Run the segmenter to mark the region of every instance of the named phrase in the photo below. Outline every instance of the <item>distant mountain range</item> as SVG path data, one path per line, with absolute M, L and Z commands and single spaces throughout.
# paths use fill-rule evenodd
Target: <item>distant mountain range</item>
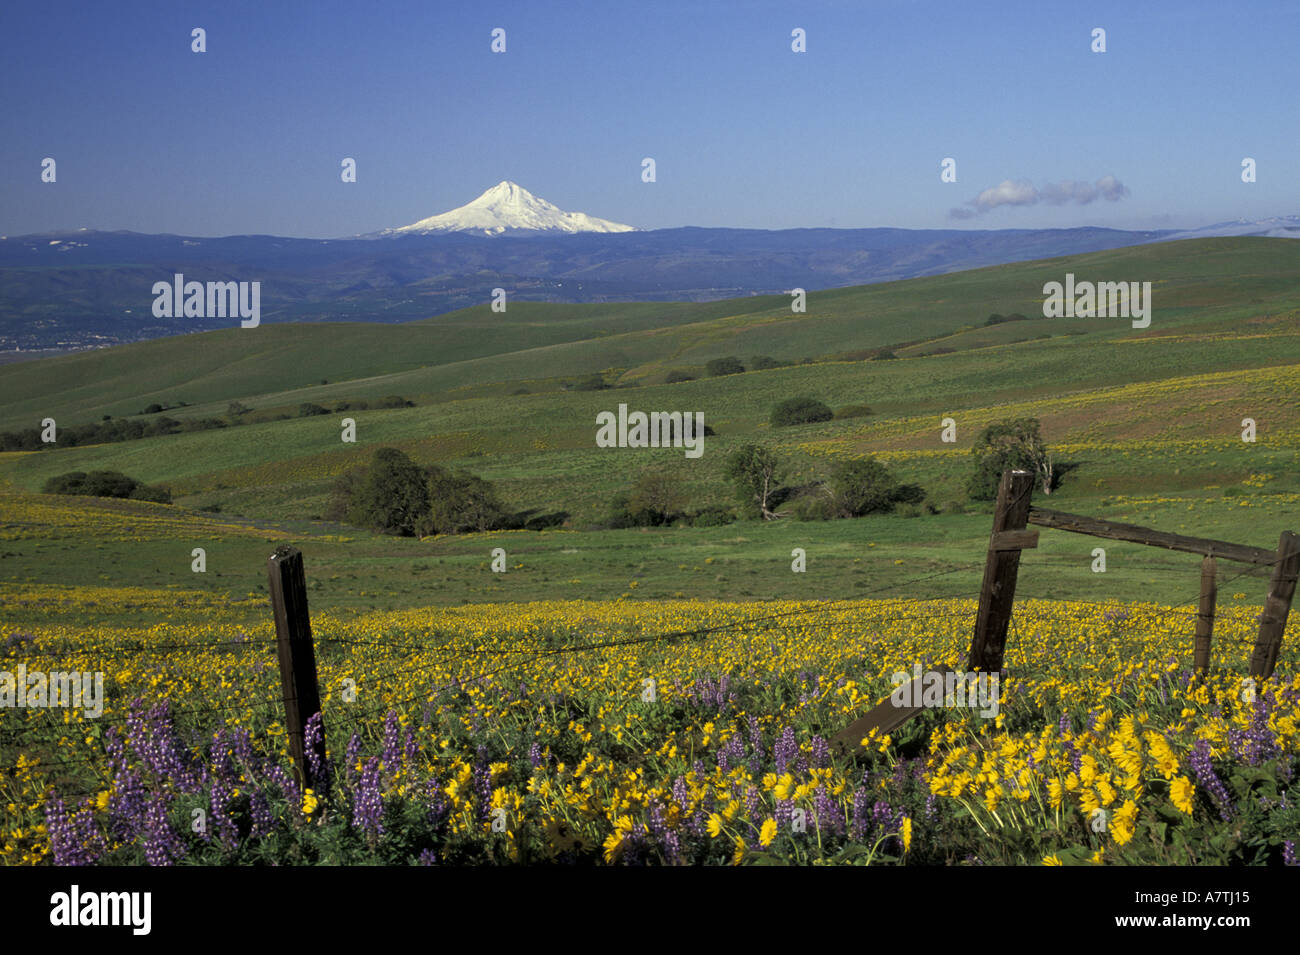
M 731 297 L 858 285 L 1183 238 L 1252 235 L 1300 237 L 1300 216 L 1222 223 L 1195 231 L 1127 231 L 1101 228 L 984 230 L 830 229 L 768 230 L 684 228 L 645 231 L 581 213 L 566 212 L 505 180 L 458 209 L 375 234 L 341 239 L 308 239 L 255 235 L 210 238 L 95 231 L 0 237 L 0 351 L 86 347 L 227 327 L 232 320 L 215 318 L 154 318 L 152 285 L 182 273 L 186 281 L 260 282 L 261 321 L 406 321 L 490 301 L 495 288 L 506 289 L 507 301 L 586 302 L 627 301 L 709 301 Z

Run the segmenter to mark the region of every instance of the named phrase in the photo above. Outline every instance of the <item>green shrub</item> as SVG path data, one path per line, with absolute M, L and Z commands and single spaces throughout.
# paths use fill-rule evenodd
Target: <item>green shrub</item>
M 709 360 L 706 364 L 706 370 L 709 376 L 714 377 L 745 372 L 744 368 L 738 357 L 731 356 Z
M 841 462 L 833 471 L 830 486 L 838 511 L 845 516 L 855 517 L 892 510 L 894 505 L 897 482 L 885 466 L 871 457 Z
M 299 405 L 298 410 L 298 417 L 306 417 L 330 414 L 328 410 L 322 406 L 314 403 L 306 402 Z
M 785 400 L 774 407 L 771 414 L 771 424 L 775 427 L 788 426 L 832 420 L 835 413 L 823 402 L 811 397 L 801 396 Z
M 47 479 L 43 487 L 44 493 L 106 497 L 152 501 L 171 504 L 171 494 L 166 488 L 148 486 L 120 472 L 105 470 L 88 472 L 70 472 Z
M 429 504 L 426 518 L 418 524 L 418 532 L 423 536 L 431 534 L 451 534 L 486 531 L 500 528 L 506 521 L 508 515 L 493 485 L 482 478 L 464 471 L 450 471 L 438 465 L 432 465 L 424 470 Z
M 702 527 L 712 527 L 728 525 L 734 522 L 736 518 L 734 513 L 731 509 L 719 506 L 711 506 L 700 509 L 688 516 L 688 522 L 691 526 Z
M 672 369 L 667 374 L 665 378 L 665 383 L 676 383 L 696 380 L 694 375 L 683 369 Z

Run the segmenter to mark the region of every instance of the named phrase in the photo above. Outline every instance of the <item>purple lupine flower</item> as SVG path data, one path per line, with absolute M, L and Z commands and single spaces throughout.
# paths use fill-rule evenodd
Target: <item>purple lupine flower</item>
M 265 774 L 267 780 L 279 788 L 289 805 L 294 819 L 301 819 L 303 795 L 295 779 L 284 767 L 277 764 L 272 764 L 267 767 Z
M 744 803 L 745 812 L 755 836 L 759 833 L 761 805 L 761 793 L 757 787 L 750 785 L 745 788 Z
M 661 847 L 666 862 L 670 865 L 677 865 L 682 861 L 681 856 L 679 836 L 675 830 L 667 826 L 661 805 L 656 801 L 650 805 L 648 831 L 653 840 Z
M 540 744 L 535 741 L 531 744 L 528 754 L 528 757 L 531 767 L 535 769 L 542 764 L 542 752 Z
M 689 787 L 684 777 L 680 775 L 675 780 L 672 787 L 672 792 L 673 798 L 679 807 L 682 814 L 684 814 L 688 811 L 690 800 Z
M 384 731 L 384 743 L 382 752 L 381 761 L 384 771 L 390 776 L 400 769 L 400 729 L 397 713 L 390 709 L 386 715 Z
M 1211 748 L 1208 739 L 1201 738 L 1197 740 L 1188 759 L 1201 788 L 1210 794 L 1219 807 L 1219 814 L 1223 821 L 1231 821 L 1233 806 L 1229 795 L 1222 781 L 1214 771 L 1210 753 Z
M 345 777 L 349 785 L 355 785 L 357 778 L 357 765 L 361 748 L 361 740 L 359 734 L 354 732 L 349 741 L 346 751 L 346 766 Z
M 250 838 L 255 839 L 262 838 L 274 833 L 274 818 L 266 795 L 261 789 L 253 791 L 250 797 L 250 811 L 251 823 Z
M 933 820 L 937 813 L 937 799 L 934 793 L 930 793 L 927 797 L 926 801 L 925 816 L 927 820 Z
M 312 779 L 322 786 L 329 784 L 331 771 L 327 758 L 322 758 L 321 754 L 324 750 L 322 713 L 318 710 L 308 720 L 304 727 L 303 744 L 305 753 Z
M 774 754 L 776 773 L 780 775 L 785 774 L 792 760 L 799 754 L 799 747 L 792 727 L 787 726 L 783 730 L 774 747 Z
M 68 813 L 62 799 L 57 799 L 45 804 L 46 827 L 54 864 L 60 866 L 93 866 L 106 849 L 103 837 L 96 826 L 93 813 L 89 808 L 84 808 L 73 814 Z
M 887 802 L 882 800 L 878 800 L 873 804 L 871 821 L 873 829 L 880 829 L 887 830 L 892 822 L 893 814 Z
M 167 819 L 168 797 L 161 793 L 149 800 L 145 813 L 145 825 L 142 839 L 146 860 L 150 866 L 165 866 L 170 865 L 185 854 L 184 844 Z
M 719 751 L 717 755 L 717 764 L 724 774 L 729 771 L 733 762 L 739 763 L 744 757 L 744 745 L 740 734 L 736 733 L 731 736 L 728 741 Z
M 129 766 L 124 741 L 118 727 L 110 727 L 104 737 L 105 748 L 109 759 L 113 780 L 108 805 L 108 830 L 115 839 L 122 842 L 134 841 L 144 824 L 146 793 L 139 773 Z
M 818 768 L 825 768 L 830 765 L 831 757 L 830 749 L 828 743 L 819 735 L 815 735 L 811 742 L 811 752 L 813 765 Z
M 211 784 L 209 796 L 210 801 L 209 820 L 211 827 L 222 840 L 227 848 L 234 848 L 238 842 L 238 828 L 229 810 L 230 803 L 233 797 L 233 789 L 224 777 L 214 775 Z
M 834 835 L 840 834 L 843 827 L 843 821 L 839 810 L 834 801 L 823 785 L 819 786 L 814 797 L 814 809 L 816 814 L 818 828 Z
M 425 803 L 426 807 L 426 818 L 436 832 L 442 826 L 449 814 L 449 801 L 441 787 L 439 781 L 436 777 L 430 777 L 426 785 Z
M 1297 865 L 1297 859 L 1295 849 L 1295 844 L 1293 840 L 1285 840 L 1283 844 L 1283 860 L 1285 865 L 1293 867 Z
M 852 810 L 852 817 L 850 827 L 850 834 L 853 839 L 860 840 L 866 835 L 870 828 L 871 820 L 867 810 L 870 797 L 865 785 L 854 791 Z
M 374 838 L 385 833 L 382 821 L 383 813 L 383 803 L 380 791 L 379 766 L 380 761 L 378 757 L 371 757 L 365 763 L 353 796 L 353 827 Z
M 418 864 L 422 866 L 433 866 L 436 862 L 437 856 L 433 849 L 426 848 L 421 851 L 418 860 Z
M 793 817 L 794 801 L 791 799 L 776 799 L 774 809 L 774 818 L 778 827 L 778 831 L 786 831 L 790 829 Z
M 748 732 L 752 755 L 749 760 L 748 767 L 751 774 L 756 777 L 761 773 L 764 751 L 762 735 L 757 718 L 751 715 L 748 719 Z

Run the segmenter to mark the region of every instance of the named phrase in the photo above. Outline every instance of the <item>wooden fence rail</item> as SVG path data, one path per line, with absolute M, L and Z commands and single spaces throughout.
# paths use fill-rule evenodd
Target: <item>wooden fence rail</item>
M 1276 551 L 1205 538 L 1198 538 L 1031 506 L 1034 475 L 1028 471 L 1010 470 L 1003 473 L 999 484 L 976 621 L 968 658 L 968 671 L 1001 672 L 1013 604 L 1021 550 L 1038 546 L 1038 531 L 1026 529 L 1028 524 L 1113 540 L 1124 541 L 1202 555 L 1201 585 L 1194 644 L 1194 667 L 1200 675 L 1208 671 L 1215 611 L 1217 558 L 1272 568 L 1269 588 L 1250 664 L 1251 677 L 1265 680 L 1274 672 L 1300 571 L 1300 534 L 1283 531 Z M 923 707 L 896 707 L 891 696 L 832 738 L 837 750 L 852 751 L 873 728 L 886 734 L 920 713 Z

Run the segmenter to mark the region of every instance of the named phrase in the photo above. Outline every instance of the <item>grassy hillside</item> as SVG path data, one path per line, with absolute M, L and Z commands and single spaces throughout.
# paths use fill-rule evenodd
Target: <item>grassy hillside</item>
M 1010 417 L 1036 415 L 1058 459 L 1075 466 L 1052 503 L 1064 509 L 1271 547 L 1282 527 L 1300 527 L 1300 307 L 1300 242 L 1226 238 L 1160 245 L 812 295 L 807 315 L 791 316 L 786 299 L 737 300 L 706 305 L 511 306 L 505 316 L 480 308 L 404 326 L 304 325 L 194 335 L 0 368 L 8 427 L 53 414 L 63 426 L 181 398 L 191 404 L 172 415 L 221 415 L 231 399 L 265 409 L 396 393 L 421 401 L 415 408 L 338 413 L 112 444 L 0 455 L 6 502 L 16 515 L 45 502 L 44 518 L 5 517 L 1 532 L 36 542 L 4 556 L 0 576 L 38 583 L 57 560 L 60 579 L 189 587 L 188 548 L 212 537 L 211 522 L 254 527 L 223 565 L 220 587 L 242 594 L 261 585 L 260 553 L 281 534 L 311 543 L 327 574 L 355 575 L 356 585 L 333 590 L 339 600 L 389 605 L 544 597 L 562 585 L 581 597 L 616 598 L 636 579 L 651 595 L 822 596 L 906 576 L 905 571 L 969 561 L 973 587 L 988 534 L 988 510 L 965 501 L 971 447 L 982 426 Z M 776 447 L 787 460 L 790 484 L 825 477 L 836 457 L 875 453 L 904 480 L 923 484 L 939 513 L 834 522 L 615 532 L 587 531 L 645 466 L 664 467 L 682 480 L 692 508 L 732 502 L 722 469 L 727 451 L 751 439 Z M 464 467 L 496 482 L 511 506 L 570 513 L 567 530 L 403 542 L 320 523 L 333 480 L 381 446 L 399 446 L 419 462 Z M 74 529 L 42 536 L 31 525 L 76 526 L 34 493 L 55 473 L 109 468 L 173 489 L 177 506 L 113 505 L 169 514 L 177 524 L 158 536 L 83 544 Z M 1134 547 L 1107 578 L 1089 572 L 1091 539 L 1055 533 L 1040 552 L 1043 588 L 1063 593 L 1173 598 L 1190 587 L 1193 558 Z M 1041 286 L 1072 271 L 1077 278 L 1150 280 L 1155 284 L 1152 326 L 1138 331 L 1122 319 L 1041 320 Z M 601 449 L 594 446 L 595 416 L 622 403 L 639 410 L 701 411 L 715 432 L 696 461 L 676 449 Z M 665 385 L 661 372 L 723 354 L 842 357 L 766 371 Z M 778 430 L 767 424 L 772 405 L 802 393 L 836 406 L 867 404 L 873 415 Z M 597 392 L 563 391 L 560 382 L 603 369 L 623 387 Z M 486 554 L 502 539 L 524 567 L 503 577 L 486 572 Z M 798 545 L 818 554 L 815 574 L 791 575 L 788 554 Z M 881 345 L 896 347 L 897 361 L 848 357 Z M 1018 311 L 1032 320 L 982 327 L 986 315 Z M 426 577 L 412 565 L 430 558 L 449 562 L 447 572 Z M 339 440 L 343 414 L 357 419 L 357 444 Z M 957 442 L 939 440 L 944 417 L 957 422 Z M 1241 420 L 1256 420 L 1258 441 L 1241 441 Z M 869 560 L 873 541 L 895 556 Z
M 30 427 L 46 415 L 68 424 L 134 414 L 150 403 L 188 402 L 188 414 L 220 413 L 231 399 L 262 408 L 333 396 L 424 395 L 437 398 L 517 390 L 558 390 L 558 380 L 613 369 L 628 383 L 659 381 L 672 366 L 699 366 L 713 356 L 766 354 L 788 360 L 860 353 L 891 345 L 912 356 L 943 349 L 966 350 L 1051 336 L 1096 336 L 1108 339 L 1155 338 L 1171 333 L 1239 332 L 1251 320 L 1281 335 L 1290 329 L 1277 324 L 1300 307 L 1293 276 L 1300 271 L 1300 244 L 1278 239 L 1238 238 L 1168 243 L 982 269 L 936 277 L 811 293 L 805 314 L 793 314 L 787 297 L 759 297 L 701 304 L 509 305 L 506 313 L 494 313 L 485 305 L 403 325 L 338 324 L 278 325 L 200 333 L 0 368 L 0 428 Z M 1138 332 L 1121 319 L 1039 319 L 980 328 L 991 312 L 1041 316 L 1044 282 L 1063 279 L 1068 270 L 1078 279 L 1152 281 L 1156 313 L 1150 328 Z

